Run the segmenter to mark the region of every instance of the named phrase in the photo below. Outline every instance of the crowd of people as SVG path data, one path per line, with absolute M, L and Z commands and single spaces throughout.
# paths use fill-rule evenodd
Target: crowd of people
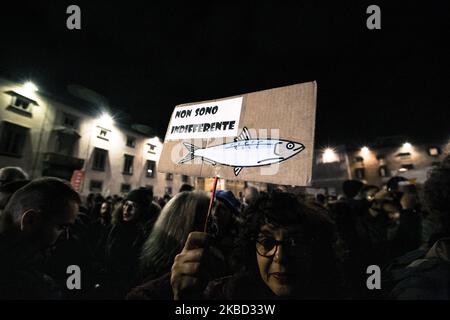
M 415 185 L 400 177 L 394 177 L 384 186 L 366 185 L 356 179 L 343 182 L 343 196 L 334 201 L 322 193 L 312 199 L 281 186 L 270 192 L 259 192 L 255 187 L 247 187 L 237 198 L 231 191 L 217 190 L 212 203 L 209 194 L 185 184 L 174 197 L 155 198 L 151 189 L 141 188 L 130 191 L 125 197 L 90 195 L 84 200 L 66 181 L 50 176 L 31 180 L 21 168 L 9 167 L 0 169 L 0 299 L 97 299 L 162 300 L 333 299 L 450 299 L 450 156 L 430 172 L 428 179 L 423 185 Z M 376 290 L 367 286 L 368 267 L 376 265 L 381 269 L 381 287 Z M 67 285 L 68 266 L 77 266 L 81 272 L 81 286 L 75 289 Z

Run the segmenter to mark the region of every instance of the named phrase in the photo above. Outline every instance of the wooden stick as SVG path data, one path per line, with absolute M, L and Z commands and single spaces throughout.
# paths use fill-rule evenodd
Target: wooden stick
M 207 228 L 211 212 L 212 212 L 212 208 L 214 203 L 215 197 L 216 188 L 218 180 L 219 179 L 218 176 L 215 176 L 214 179 L 212 192 L 211 193 L 210 202 L 206 219 L 204 229 L 205 234 L 207 232 Z

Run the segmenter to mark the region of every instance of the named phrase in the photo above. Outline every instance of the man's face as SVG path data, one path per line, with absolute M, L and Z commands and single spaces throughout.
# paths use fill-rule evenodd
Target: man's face
M 286 297 L 292 295 L 296 289 L 300 289 L 306 286 L 311 276 L 312 268 L 311 245 L 302 234 L 300 227 L 291 227 L 281 228 L 268 224 L 262 227 L 256 243 L 256 256 L 261 278 L 274 294 L 281 297 Z
M 61 210 L 58 215 L 55 216 L 48 219 L 43 220 L 42 225 L 40 229 L 39 236 L 42 244 L 42 248 L 47 248 L 53 246 L 56 242 L 58 238 L 65 239 L 69 239 L 69 229 L 71 225 L 73 225 L 78 214 L 79 208 L 78 204 L 73 201 L 69 201 Z

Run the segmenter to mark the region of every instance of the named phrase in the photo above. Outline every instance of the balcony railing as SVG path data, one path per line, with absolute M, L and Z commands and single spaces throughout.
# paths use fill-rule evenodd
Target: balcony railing
M 74 170 L 78 170 L 82 168 L 84 164 L 84 159 L 82 159 L 65 155 L 54 153 L 45 153 L 44 156 L 44 162 L 45 162 L 49 165 L 55 166 L 59 166 L 73 169 Z

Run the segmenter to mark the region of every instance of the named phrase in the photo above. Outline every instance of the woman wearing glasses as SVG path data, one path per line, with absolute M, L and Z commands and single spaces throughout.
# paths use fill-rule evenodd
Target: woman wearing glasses
M 327 299 L 335 297 L 336 291 L 337 275 L 332 244 L 335 240 L 333 224 L 320 213 L 296 199 L 293 195 L 285 193 L 276 193 L 269 195 L 264 195 L 248 208 L 244 214 L 245 221 L 238 240 L 239 249 L 236 256 L 242 268 L 234 275 L 210 281 L 204 292 L 204 298 L 209 299 L 241 300 L 252 299 Z M 189 287 L 189 283 L 196 283 L 201 277 L 201 260 L 196 261 L 193 251 L 185 250 L 186 263 L 174 263 L 172 271 L 183 270 L 172 275 L 172 286 L 174 291 Z M 199 251 L 198 246 L 195 250 Z
M 239 251 L 240 258 L 243 263 L 241 271 L 231 277 L 216 280 L 210 283 L 205 292 L 206 297 L 217 299 L 323 299 L 335 297 L 337 278 L 333 247 L 334 238 L 333 225 L 321 213 L 299 201 L 294 195 L 286 193 L 274 193 L 269 195 L 262 196 L 256 203 L 248 208 L 245 214 L 245 222 L 238 243 L 242 244 Z

